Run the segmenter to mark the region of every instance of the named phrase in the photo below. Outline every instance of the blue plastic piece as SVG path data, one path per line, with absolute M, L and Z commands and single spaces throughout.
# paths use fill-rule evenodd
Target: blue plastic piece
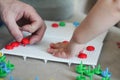
M 4 64 L 3 66 L 4 62 L 0 62 L 0 68 L 3 68 L 4 66 Z
M 110 73 L 108 68 L 107 68 L 103 71 L 102 71 L 101 75 L 104 77 L 109 77 L 110 78 L 111 77 L 111 73 Z
M 7 66 L 5 63 L 6 62 L 1 62 L 0 64 L 0 68 L 7 73 L 11 72 L 11 71 Z
M 35 80 L 39 80 L 39 78 L 40 77 L 36 76 Z
M 14 80 L 13 76 L 10 76 L 9 80 Z
M 76 21 L 72 23 L 74 24 L 73 25 L 76 27 L 77 27 L 81 24 L 80 23 Z
M 11 71 L 7 66 L 4 62 L 3 67 L 2 69 L 7 73 L 11 72 Z

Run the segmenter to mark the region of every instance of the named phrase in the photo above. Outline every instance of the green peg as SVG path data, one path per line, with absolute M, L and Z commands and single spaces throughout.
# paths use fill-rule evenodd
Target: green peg
M 79 76 L 78 77 L 77 75 L 76 80 L 86 80 L 85 76 L 81 75 Z
M 100 80 L 110 80 L 110 77 L 106 76 L 108 77 L 104 77 Z
M 0 78 L 8 76 L 7 75 L 7 73 L 1 69 L 0 70 Z
M 76 66 L 76 72 L 80 74 L 84 72 L 86 70 L 86 66 L 83 65 L 82 62 L 80 64 Z
M 100 64 L 94 69 L 94 73 L 98 75 L 100 75 L 102 71 L 101 68 Z
M 6 56 L 2 56 L 1 58 L 0 56 L 0 62 L 5 62 L 6 60 Z
M 66 23 L 65 25 L 65 22 L 61 22 L 58 24 L 62 27 L 65 27 Z
M 94 75 L 94 71 L 92 70 L 90 66 L 89 65 L 87 70 L 85 70 L 84 74 L 90 77 Z
M 12 65 L 8 59 L 7 66 L 10 70 L 13 70 L 15 66 L 13 64 Z

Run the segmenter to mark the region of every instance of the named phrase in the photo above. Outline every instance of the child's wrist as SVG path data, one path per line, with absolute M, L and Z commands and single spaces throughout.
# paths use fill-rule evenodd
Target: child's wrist
M 85 44 L 81 44 L 76 42 L 73 40 L 72 39 L 68 45 L 68 49 L 66 50 L 69 50 L 69 54 L 70 52 L 72 56 L 74 56 L 78 54 L 79 54 L 79 52 L 83 50 L 85 46 Z

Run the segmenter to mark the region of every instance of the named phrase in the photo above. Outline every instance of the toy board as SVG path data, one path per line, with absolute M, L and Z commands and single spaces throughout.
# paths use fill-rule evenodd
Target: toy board
M 87 54 L 87 58 L 85 59 L 78 58 L 77 56 L 73 57 L 69 59 L 65 59 L 52 56 L 51 54 L 47 53 L 47 49 L 49 48 L 49 44 L 53 42 L 60 42 L 66 40 L 70 40 L 71 37 L 75 28 L 77 28 L 71 23 L 66 23 L 64 27 L 62 26 L 61 28 L 60 26 L 56 28 L 55 28 L 51 26 L 54 23 L 58 23 L 59 25 L 59 22 L 49 21 L 45 21 L 46 25 L 47 25 L 47 29 L 45 34 L 41 42 L 38 43 L 33 45 L 20 46 L 15 48 L 12 50 L 6 50 L 4 47 L 1 51 L 5 54 L 20 56 L 23 56 L 25 60 L 28 57 L 34 58 L 41 59 L 45 61 L 45 63 L 48 61 L 54 61 L 68 63 L 70 65 L 71 63 L 78 64 L 79 64 L 82 60 L 83 64 L 92 65 L 94 66 L 97 65 L 97 64 L 101 50 L 102 50 L 103 42 L 104 39 L 107 33 L 108 32 L 106 32 L 102 34 L 96 38 L 87 43 L 87 46 L 91 45 L 95 47 L 95 50 L 93 51 L 89 51 L 85 50 L 83 51 Z M 28 33 L 23 33 L 26 35 L 28 35 Z

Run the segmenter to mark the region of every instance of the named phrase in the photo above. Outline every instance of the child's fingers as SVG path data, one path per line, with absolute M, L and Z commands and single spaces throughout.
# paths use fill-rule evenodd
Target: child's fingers
M 50 48 L 56 49 L 61 47 L 61 42 L 57 42 L 59 43 L 52 43 L 50 44 Z
M 49 48 L 48 47 L 47 52 L 52 54 L 53 53 L 53 49 Z
M 56 44 L 52 43 L 50 44 L 50 48 L 55 49 L 55 45 Z
M 68 58 L 68 54 L 67 56 L 66 53 L 61 49 L 57 50 L 59 49 L 54 49 L 50 48 L 46 51 L 56 57 L 64 58 Z
M 54 56 L 62 58 L 70 58 L 70 54 L 69 56 L 66 52 L 62 51 L 63 52 L 58 52 L 54 54 Z
M 66 42 L 66 44 L 62 42 L 57 42 L 59 43 L 52 43 L 50 44 L 50 48 L 56 49 L 65 48 L 68 44 Z
M 63 43 L 63 42 L 60 42 L 56 43 L 52 43 L 50 44 L 50 48 L 47 50 L 49 54 L 50 52 L 53 56 L 63 58 L 70 58 L 70 54 L 69 54 L 66 52 L 65 51 L 66 45 L 68 45 Z
M 58 49 L 49 48 L 47 51 L 47 52 L 52 54 L 58 52 Z

